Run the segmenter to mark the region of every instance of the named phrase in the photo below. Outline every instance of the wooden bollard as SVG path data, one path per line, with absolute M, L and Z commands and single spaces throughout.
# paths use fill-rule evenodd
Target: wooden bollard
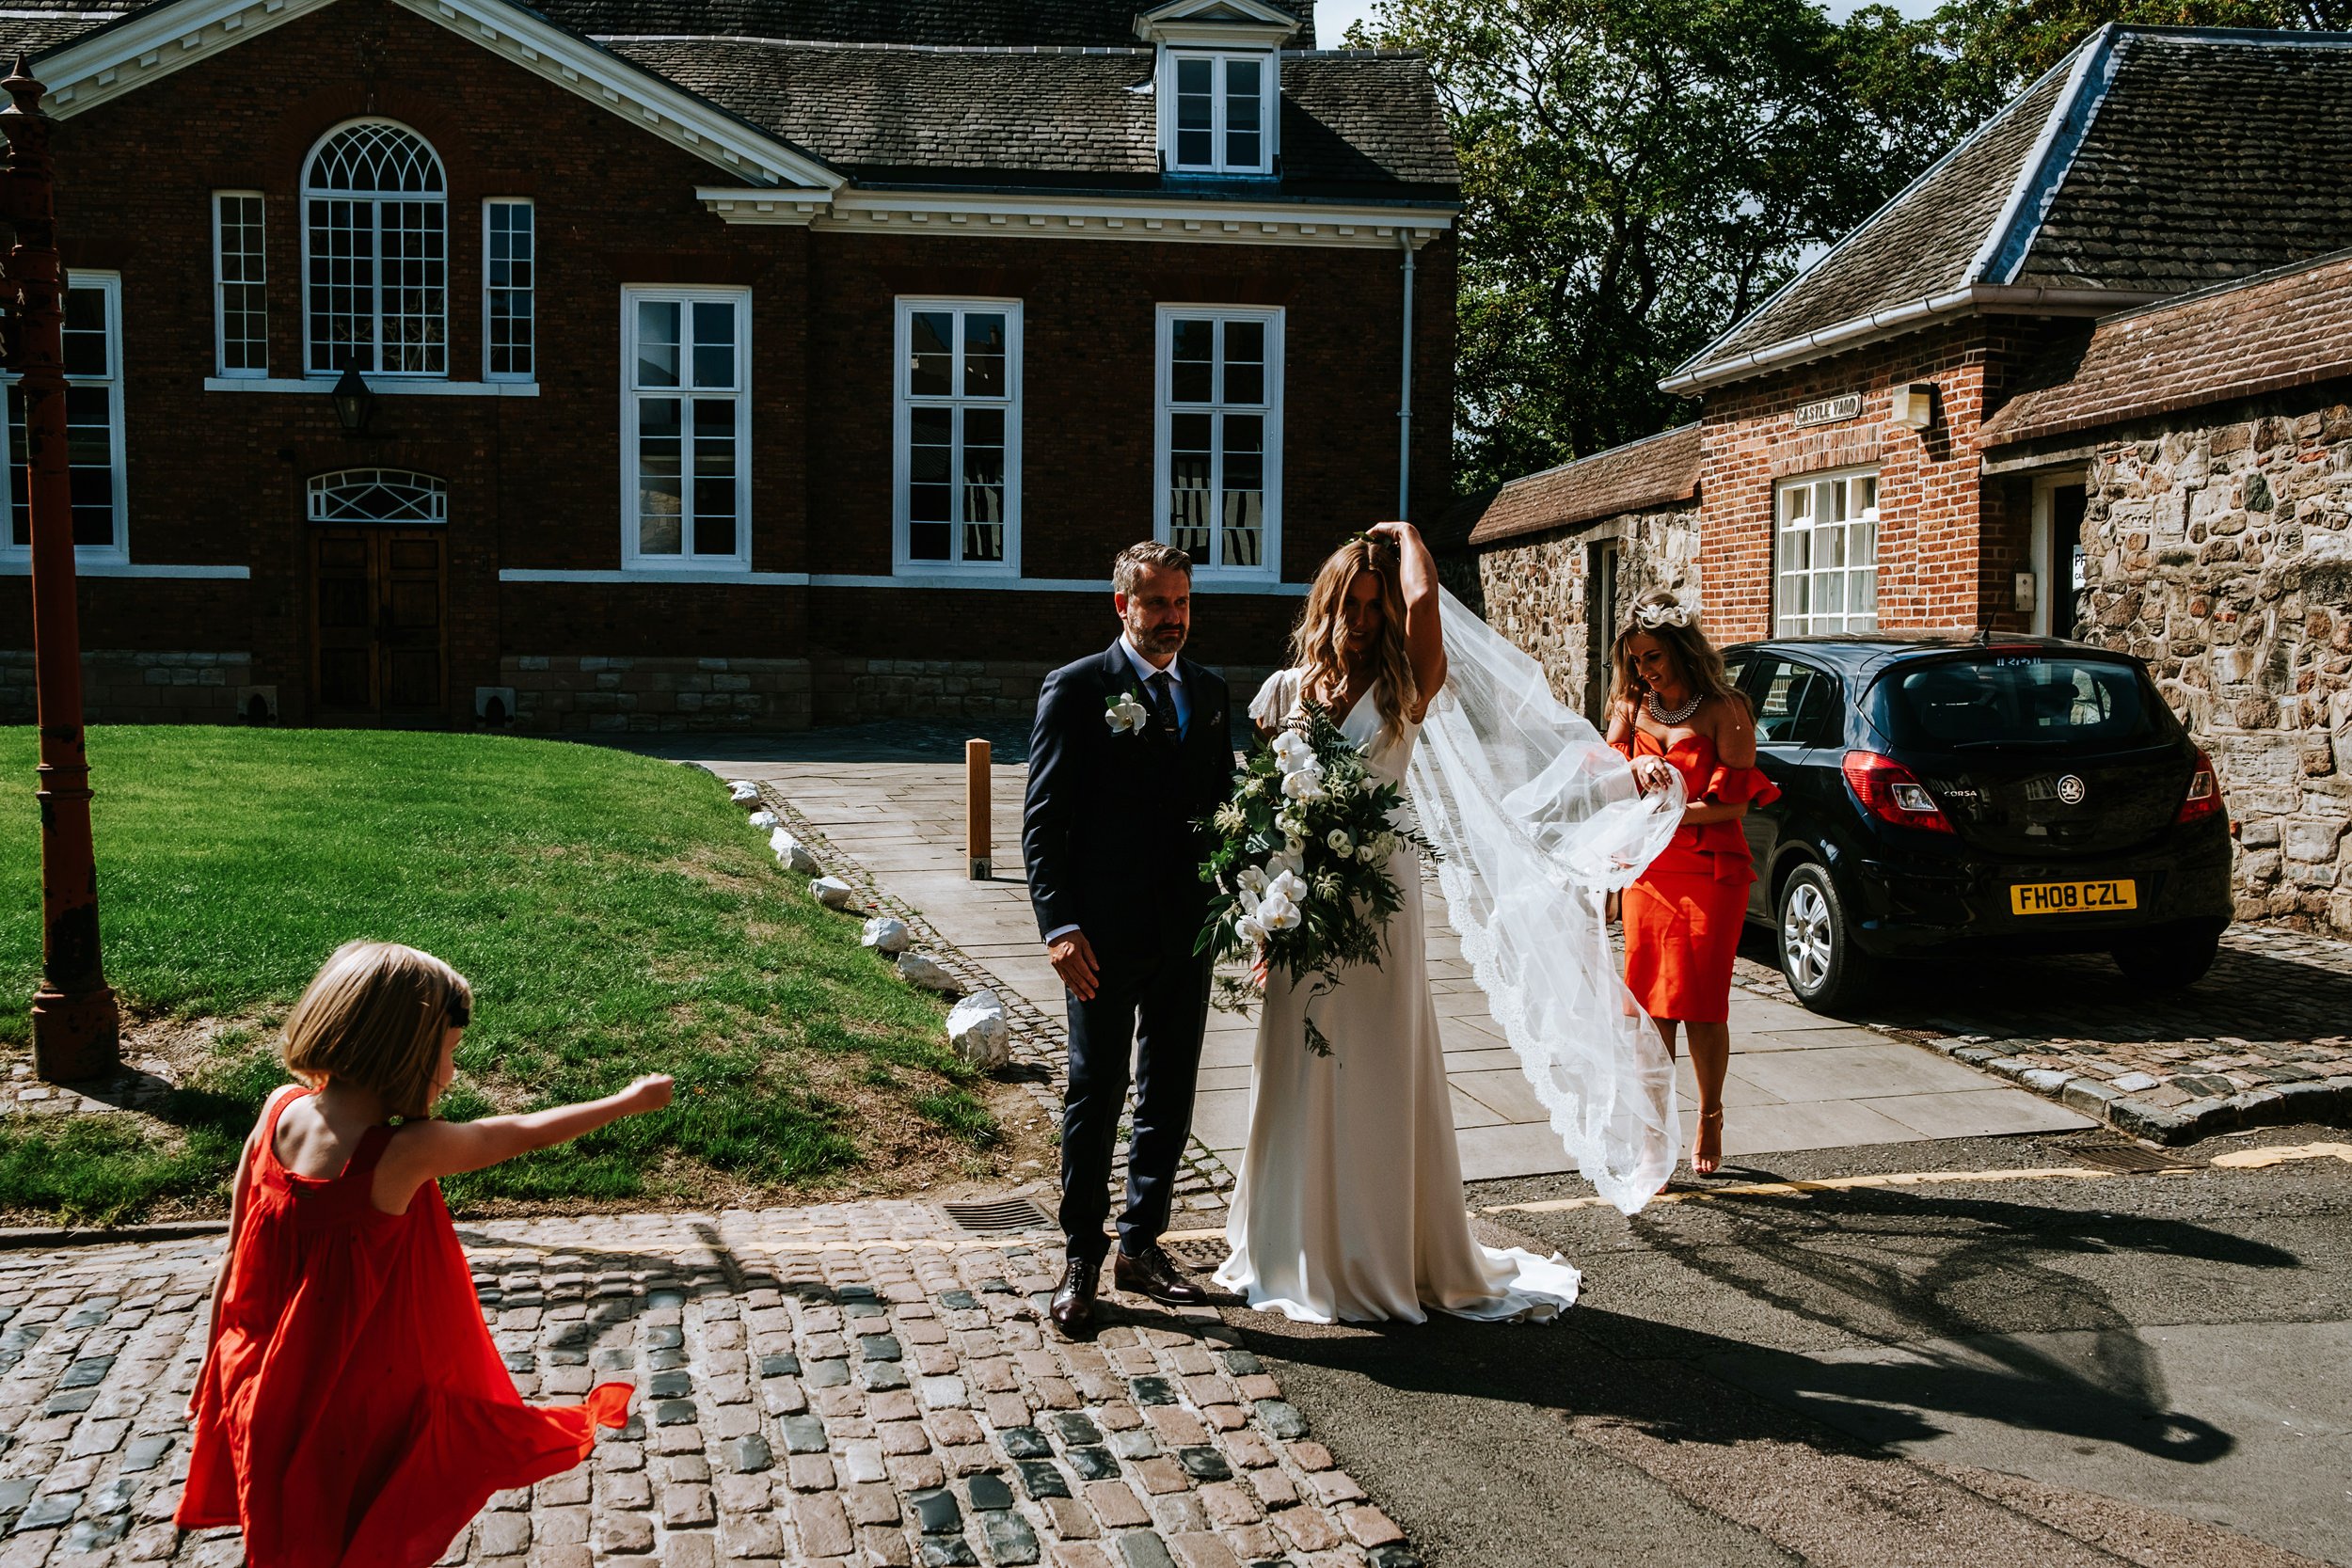
M 988 880 L 992 879 L 993 843 L 991 781 L 992 760 L 991 743 L 983 739 L 969 739 L 965 751 L 966 781 L 967 854 L 970 880 Z

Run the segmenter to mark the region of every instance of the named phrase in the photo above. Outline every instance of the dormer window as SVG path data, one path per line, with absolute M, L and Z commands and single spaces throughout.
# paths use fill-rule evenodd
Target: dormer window
M 1263 176 L 1273 174 L 1278 157 L 1279 47 L 1300 29 L 1299 18 L 1290 9 L 1260 0 L 1173 0 L 1139 14 L 1136 31 L 1159 50 L 1154 89 L 1158 102 L 1161 160 L 1168 172 L 1195 176 Z
M 1172 170 L 1184 173 L 1255 174 L 1267 172 L 1270 165 L 1268 127 L 1273 119 L 1270 87 L 1275 75 L 1273 55 L 1266 54 L 1170 52 L 1174 95 Z

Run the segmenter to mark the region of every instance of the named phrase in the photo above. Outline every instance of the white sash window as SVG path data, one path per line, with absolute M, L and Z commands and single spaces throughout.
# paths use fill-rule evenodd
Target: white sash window
M 1283 315 L 1279 309 L 1163 306 L 1158 316 L 1157 487 L 1161 510 L 1154 536 L 1189 552 L 1199 572 L 1279 578 L 1280 559 L 1280 434 Z
M 1017 574 L 1019 562 L 1021 309 L 1020 302 L 900 299 L 897 309 L 896 560 L 900 571 L 952 568 Z
M 1878 500 L 1875 470 L 1808 476 L 1782 483 L 1776 498 L 1774 635 L 1785 636 L 1876 630 Z
M 650 570 L 750 566 L 750 290 L 714 287 L 630 287 L 623 290 L 623 452 L 624 567 Z

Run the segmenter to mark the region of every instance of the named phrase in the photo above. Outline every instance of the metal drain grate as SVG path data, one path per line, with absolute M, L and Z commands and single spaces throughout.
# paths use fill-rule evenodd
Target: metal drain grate
M 2067 1146 L 2067 1154 L 2085 1164 L 2128 1174 L 2138 1174 L 2203 1169 L 2205 1162 L 2128 1144 L 2106 1141 L 2092 1141 Z
M 1038 1205 L 1025 1196 L 984 1201 L 951 1201 L 941 1205 L 949 1219 L 960 1228 L 968 1232 L 993 1234 L 1050 1227 L 1051 1220 Z
M 1231 1255 L 1229 1246 L 1222 1238 L 1167 1243 L 1163 1249 L 1178 1263 L 1189 1271 L 1202 1274 L 1211 1273 L 1223 1264 Z

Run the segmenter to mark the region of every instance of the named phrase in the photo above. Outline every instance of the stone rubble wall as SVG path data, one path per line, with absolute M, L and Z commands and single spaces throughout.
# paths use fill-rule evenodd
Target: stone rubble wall
M 2215 762 L 2241 837 L 2234 879 L 2239 917 L 2274 919 L 2302 928 L 2352 934 L 2352 407 L 2302 405 L 2230 423 L 2194 425 L 2177 420 L 2139 439 L 2104 442 L 2090 465 L 2084 531 L 2088 603 L 2084 640 L 2146 659 L 2164 694 Z
M 803 729 L 810 724 L 812 682 L 809 660 L 787 658 L 563 656 L 508 656 L 500 661 L 501 681 L 513 691 L 513 728 L 525 733 L 667 733 Z
M 1592 670 L 1588 618 L 1591 546 L 1611 540 L 1619 544 L 1617 603 L 1611 608 L 1608 625 L 1621 626 L 1636 594 L 1661 586 L 1695 605 L 1699 593 L 1699 513 L 1695 505 L 1629 514 L 1499 544 L 1476 556 L 1477 597 L 1456 594 L 1481 609 L 1489 625 L 1541 663 L 1560 701 L 1591 717 L 1588 681 L 1606 689 L 1607 672 Z
M 243 651 L 169 651 L 85 650 L 82 660 L 84 716 L 91 723 L 240 722 L 253 695 L 262 694 L 266 713 L 276 716 L 276 689 L 257 689 L 251 685 L 252 655 Z M 28 649 L 0 651 L 0 722 L 31 723 L 37 711 L 34 654 Z

